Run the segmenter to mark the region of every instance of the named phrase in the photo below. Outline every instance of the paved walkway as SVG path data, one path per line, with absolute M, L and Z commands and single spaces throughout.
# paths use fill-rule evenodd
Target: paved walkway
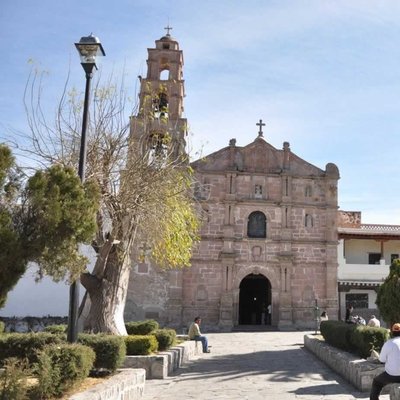
M 172 376 L 164 380 L 151 380 L 146 382 L 143 400 L 245 400 L 263 400 L 267 399 L 276 400 L 298 399 L 307 400 L 330 400 L 369 399 L 368 393 L 360 393 L 306 350 L 303 347 L 303 337 L 306 332 L 236 332 L 208 334 L 209 341 L 212 346 L 210 354 L 203 354 L 187 364 Z M 382 395 L 381 400 L 388 400 L 390 395 Z

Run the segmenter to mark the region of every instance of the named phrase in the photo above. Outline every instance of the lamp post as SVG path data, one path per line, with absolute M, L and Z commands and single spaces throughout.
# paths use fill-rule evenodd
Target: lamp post
M 85 72 L 86 78 L 86 86 L 85 90 L 81 138 L 78 173 L 82 183 L 84 183 L 85 179 L 86 153 L 86 133 L 88 122 L 88 112 L 91 80 L 94 70 L 97 69 L 96 62 L 96 58 L 99 56 L 105 56 L 104 50 L 98 38 L 92 35 L 80 39 L 79 43 L 74 43 L 80 55 L 81 60 L 81 64 Z M 79 280 L 75 280 L 70 286 L 69 301 L 68 332 L 67 338 L 69 342 L 77 342 L 78 327 L 77 325 L 79 302 Z
M 319 314 L 318 300 L 316 298 L 315 300 L 314 312 L 315 314 L 315 334 L 318 334 L 319 326 L 320 321 Z

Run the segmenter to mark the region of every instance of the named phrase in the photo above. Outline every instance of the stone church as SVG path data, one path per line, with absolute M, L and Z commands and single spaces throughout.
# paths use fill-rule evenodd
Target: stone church
M 227 331 L 239 325 L 270 325 L 282 329 L 315 327 L 316 304 L 334 317 L 338 315 L 337 272 L 337 212 L 338 208 L 337 189 L 339 171 L 335 164 L 328 163 L 324 170 L 314 166 L 293 153 L 288 142 L 284 142 L 280 150 L 265 141 L 261 119 L 251 142 L 241 147 L 234 139 L 227 140 L 227 146 L 191 164 L 198 182 L 194 194 L 204 217 L 201 232 L 201 240 L 194 250 L 191 267 L 178 270 L 162 270 L 145 259 L 143 263 L 133 262 L 125 314 L 126 320 L 157 319 L 162 326 L 179 328 L 186 327 L 196 315 L 201 315 L 205 329 Z M 148 49 L 147 76 L 141 78 L 140 111 L 152 106 L 147 100 L 153 91 L 162 88 L 157 111 L 164 116 L 146 123 L 142 111 L 131 118 L 131 135 L 135 143 L 147 143 L 155 130 L 169 132 L 179 153 L 185 150 L 186 120 L 182 118 L 184 101 L 183 56 L 178 43 L 171 35 L 167 34 L 155 42 L 155 48 Z M 256 124 L 248 129 L 251 136 Z

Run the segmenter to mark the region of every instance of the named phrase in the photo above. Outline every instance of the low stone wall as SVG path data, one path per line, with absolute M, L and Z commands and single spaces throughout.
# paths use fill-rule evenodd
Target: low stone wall
M 123 368 L 143 368 L 146 372 L 146 379 L 164 379 L 175 370 L 180 367 L 186 362 L 192 358 L 197 354 L 196 342 L 192 341 L 185 341 L 183 343 L 171 348 L 167 351 L 159 353 L 155 355 L 143 356 L 126 356 L 123 366 Z
M 358 358 L 354 355 L 336 348 L 326 343 L 318 337 L 311 335 L 304 335 L 304 342 L 305 348 L 310 351 L 331 368 L 361 391 L 370 391 L 374 377 L 384 371 L 384 365 Z M 383 393 L 390 393 L 390 400 L 400 400 L 400 384 L 393 384 L 385 387 Z
M 143 396 L 145 384 L 145 370 L 141 369 L 125 369 L 123 370 L 119 370 L 118 373 L 103 382 L 98 384 L 83 392 L 71 396 L 68 400 L 140 400 Z

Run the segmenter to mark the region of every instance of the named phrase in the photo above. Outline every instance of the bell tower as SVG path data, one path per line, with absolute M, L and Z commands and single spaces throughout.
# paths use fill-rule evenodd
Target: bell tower
M 137 115 L 131 117 L 130 126 L 130 132 L 134 147 L 139 151 L 163 158 L 167 157 L 173 160 L 186 158 L 186 148 L 187 123 L 186 119 L 182 118 L 184 91 L 183 68 L 183 54 L 178 43 L 170 34 L 171 27 L 166 26 L 167 34 L 155 42 L 155 48 L 148 48 L 147 71 L 146 78 L 140 77 L 139 109 Z

